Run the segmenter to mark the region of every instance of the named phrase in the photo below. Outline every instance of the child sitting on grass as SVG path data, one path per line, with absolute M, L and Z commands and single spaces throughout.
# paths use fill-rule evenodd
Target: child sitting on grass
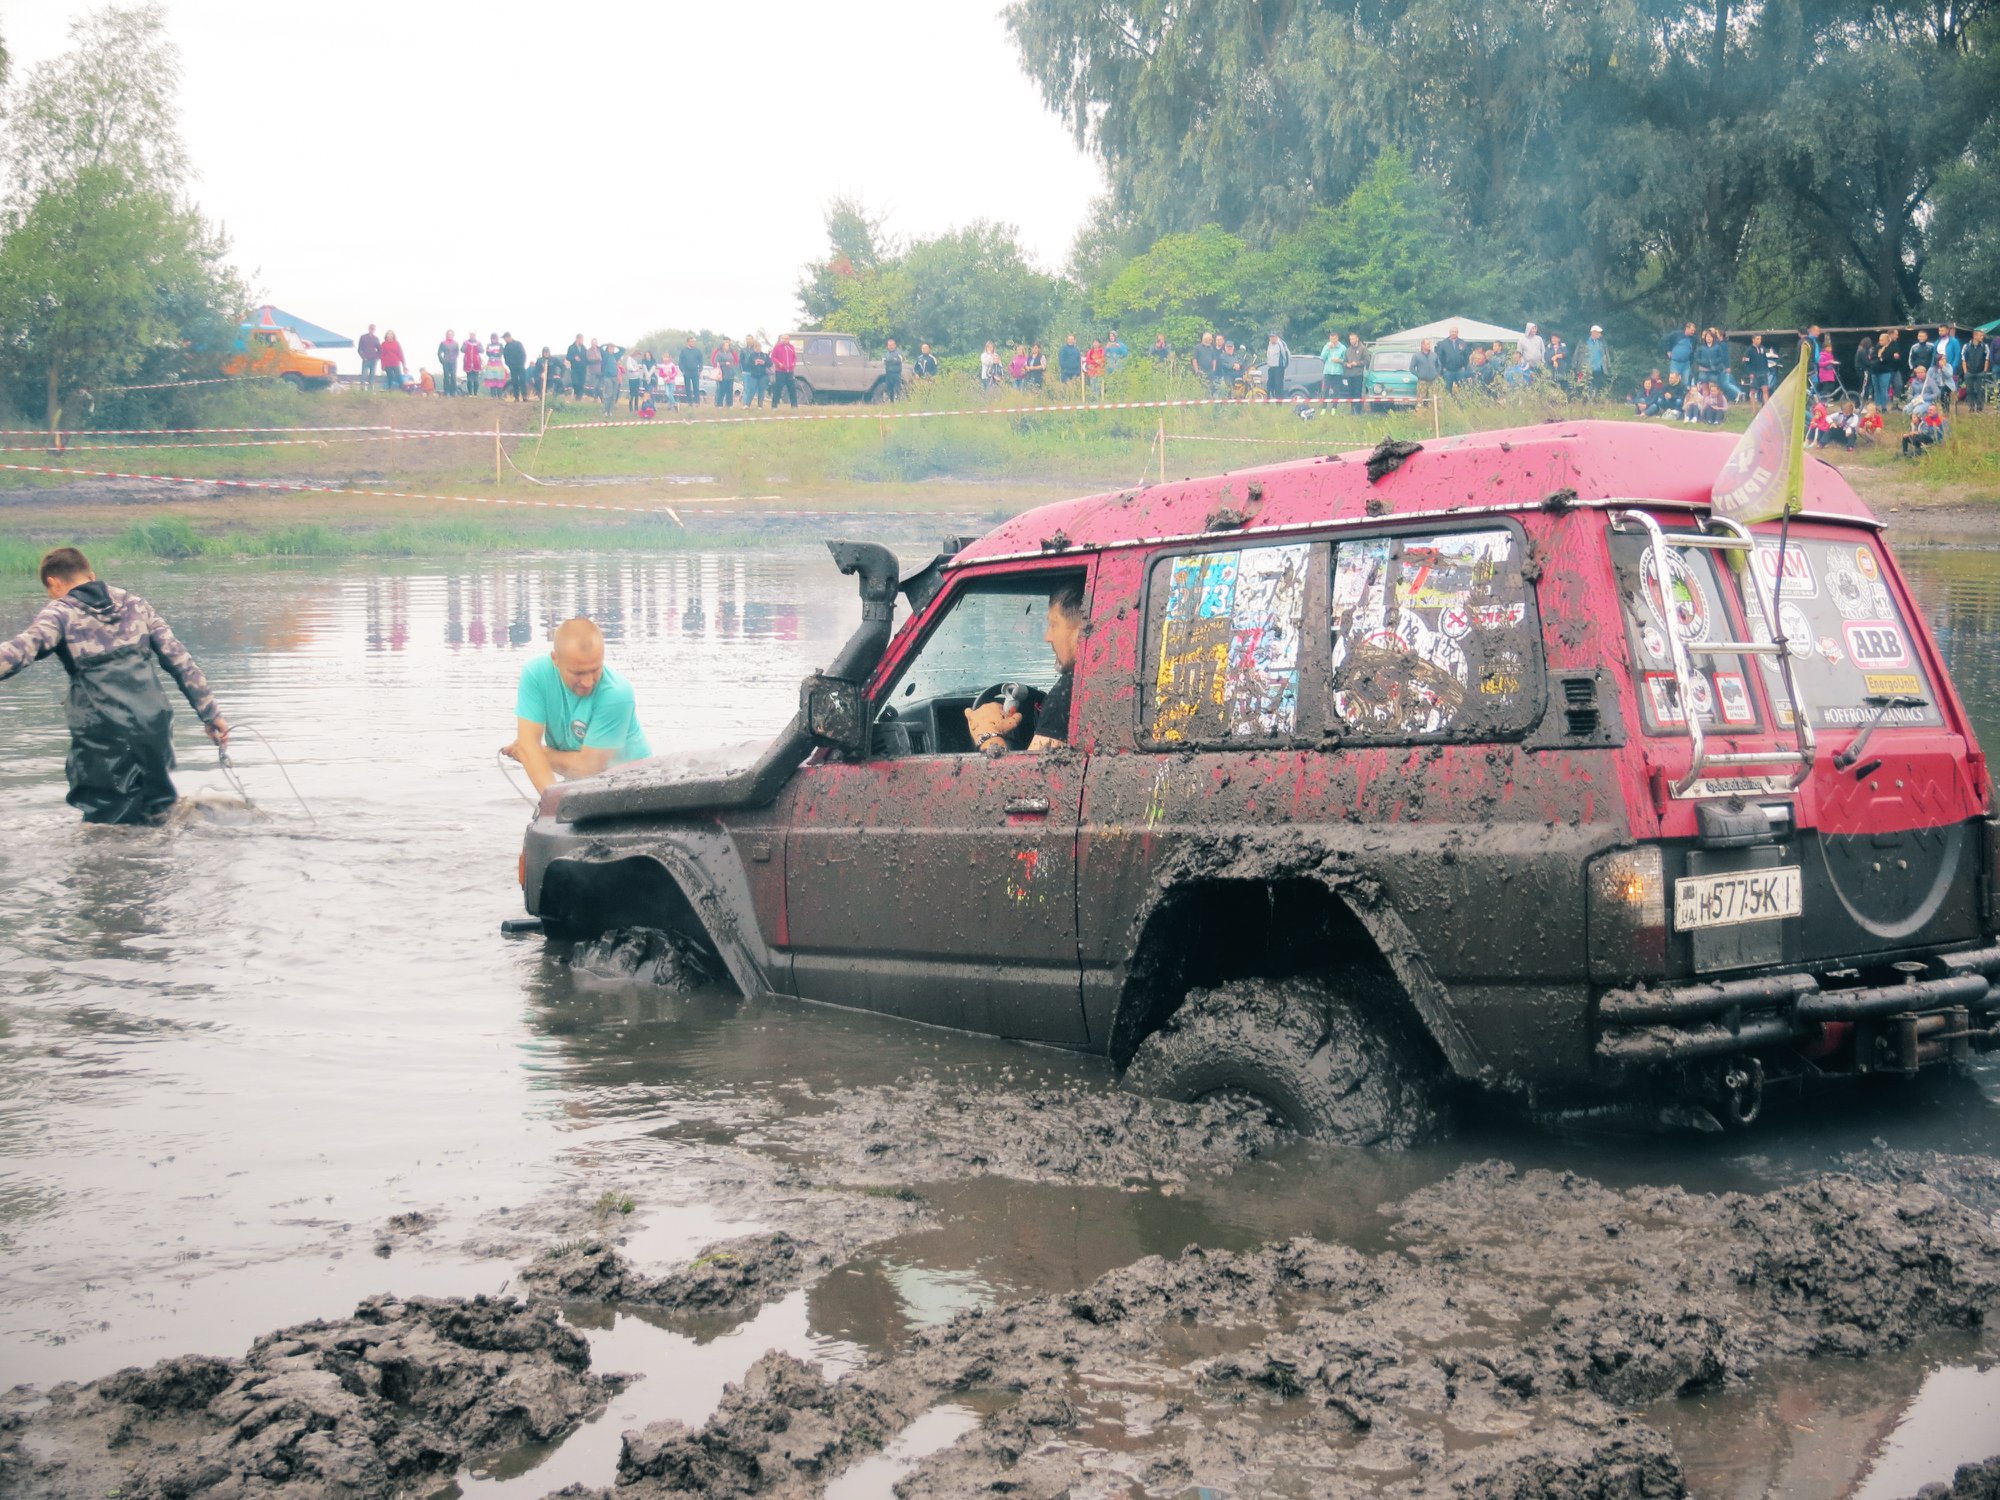
M 1905 457 L 1921 457 L 1925 448 L 1941 442 L 1944 435 L 1942 412 L 1938 404 L 1920 400 L 1912 404 L 1910 411 L 1911 428 L 1901 439 L 1901 454 Z
M 1868 401 L 1861 409 L 1859 424 L 1859 436 L 1872 444 L 1879 441 L 1884 429 L 1883 417 L 1880 409 L 1874 401 Z

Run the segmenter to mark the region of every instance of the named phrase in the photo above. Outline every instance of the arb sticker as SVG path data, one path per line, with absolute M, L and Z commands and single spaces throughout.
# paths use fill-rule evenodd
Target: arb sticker
M 1903 636 L 1895 624 L 1883 621 L 1849 621 L 1844 628 L 1848 651 L 1857 666 L 1865 670 L 1905 666 L 1910 659 Z

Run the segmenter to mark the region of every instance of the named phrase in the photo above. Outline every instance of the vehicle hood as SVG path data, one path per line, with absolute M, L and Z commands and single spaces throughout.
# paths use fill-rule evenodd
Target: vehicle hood
M 768 740 L 738 742 L 657 756 L 618 765 L 598 775 L 567 786 L 560 800 L 558 816 L 569 822 L 616 817 L 706 811 L 741 805 L 745 783 L 755 777 L 775 746 Z

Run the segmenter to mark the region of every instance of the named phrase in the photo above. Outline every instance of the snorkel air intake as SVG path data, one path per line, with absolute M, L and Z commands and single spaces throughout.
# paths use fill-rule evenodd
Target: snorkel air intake
M 694 758 L 671 757 L 635 762 L 564 788 L 555 815 L 570 823 L 660 814 L 763 807 L 773 801 L 815 745 L 815 738 L 801 713 L 763 751 L 745 763 L 738 755 Z M 807 687 L 828 679 L 853 685 L 856 696 L 882 658 L 892 636 L 900 566 L 894 554 L 879 544 L 829 540 L 828 547 L 841 574 L 859 575 L 863 622 L 824 672 L 806 680 Z

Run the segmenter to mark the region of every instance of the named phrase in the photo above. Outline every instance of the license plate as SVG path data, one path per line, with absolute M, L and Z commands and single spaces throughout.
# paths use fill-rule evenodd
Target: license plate
M 1676 881 L 1674 906 L 1675 928 L 1680 932 L 1798 916 L 1803 909 L 1800 866 L 1681 878 Z

